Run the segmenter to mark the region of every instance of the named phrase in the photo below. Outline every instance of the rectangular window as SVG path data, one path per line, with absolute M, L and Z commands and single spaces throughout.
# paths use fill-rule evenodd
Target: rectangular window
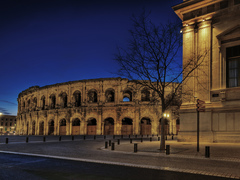
M 11 121 L 10 126 L 12 126 L 12 122 Z
M 7 122 L 6 121 L 5 126 L 7 126 Z
M 1 126 L 3 126 L 3 122 L 1 122 Z
M 236 87 L 240 86 L 240 46 L 235 46 L 226 49 L 227 61 L 227 86 L 231 88 L 232 87 Z

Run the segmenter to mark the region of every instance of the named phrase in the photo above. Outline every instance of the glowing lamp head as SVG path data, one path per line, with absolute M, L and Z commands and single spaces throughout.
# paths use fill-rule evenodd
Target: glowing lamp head
M 2 115 L 1 111 L 0 113 L 0 117 Z

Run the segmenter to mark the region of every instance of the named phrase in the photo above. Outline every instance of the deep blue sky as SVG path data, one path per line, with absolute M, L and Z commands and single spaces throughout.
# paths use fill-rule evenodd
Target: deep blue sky
M 127 42 L 129 35 L 128 31 L 132 24 L 130 18 L 132 14 L 139 15 L 144 9 L 147 11 L 151 10 L 151 18 L 155 23 L 159 22 L 163 23 L 169 20 L 176 20 L 178 18 L 170 7 L 182 2 L 182 0 L 0 0 L 0 103 L 0 113 L 17 115 L 17 97 L 20 92 L 32 86 L 36 85 L 43 86 L 63 82 L 85 79 L 116 77 L 110 72 L 115 72 L 117 65 L 113 59 L 116 52 L 116 46 L 119 45 L 123 47 Z

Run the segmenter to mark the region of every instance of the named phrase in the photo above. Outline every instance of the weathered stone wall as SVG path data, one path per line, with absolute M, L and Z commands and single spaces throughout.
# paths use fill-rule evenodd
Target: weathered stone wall
M 99 135 L 111 133 L 112 134 L 118 135 L 122 134 L 122 120 L 129 119 L 132 121 L 132 125 L 133 131 L 128 133 L 135 134 L 141 134 L 141 120 L 145 119 L 150 120 L 151 130 L 146 132 L 153 134 L 159 134 L 159 121 L 162 116 L 161 111 L 161 103 L 153 97 L 153 91 L 147 90 L 143 91 L 143 88 L 127 79 L 117 78 L 107 78 L 103 79 L 83 80 L 56 84 L 42 87 L 34 86 L 20 93 L 18 99 L 17 134 L 42 135 L 56 135 L 63 134 L 70 135 L 75 133 L 78 134 L 91 134 L 91 133 Z M 173 115 L 169 117 L 170 123 L 169 133 L 173 133 L 176 134 L 176 117 Z M 106 132 L 106 128 L 113 128 L 113 131 Z M 96 120 L 96 125 L 91 125 L 92 121 L 90 120 Z M 78 126 L 74 126 L 76 121 L 80 122 Z M 106 125 L 113 120 L 112 126 Z M 66 122 L 66 125 L 60 126 Z

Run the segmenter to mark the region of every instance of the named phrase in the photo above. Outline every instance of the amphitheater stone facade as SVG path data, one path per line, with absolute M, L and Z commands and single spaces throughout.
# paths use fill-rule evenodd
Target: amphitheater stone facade
M 159 134 L 161 125 L 160 120 L 162 116 L 161 111 L 161 104 L 155 97 L 153 92 L 128 79 L 118 78 L 106 78 L 102 79 L 95 79 L 75 81 L 50 85 L 42 87 L 36 86 L 31 87 L 21 92 L 18 97 L 17 133 L 21 135 L 103 135 L 107 135 L 152 134 Z M 177 134 L 179 127 L 176 113 L 176 107 L 169 108 L 169 122 L 166 126 L 166 134 Z

